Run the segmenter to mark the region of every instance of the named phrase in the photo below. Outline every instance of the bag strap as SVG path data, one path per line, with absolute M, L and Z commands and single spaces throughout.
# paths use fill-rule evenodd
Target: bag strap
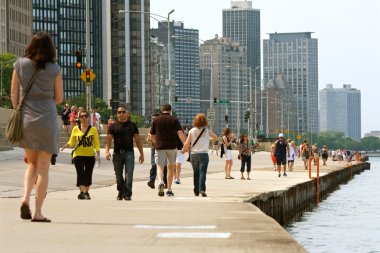
M 201 136 L 205 130 L 205 129 L 204 127 L 200 134 L 192 145 L 192 147 L 196 144 Z
M 81 144 L 82 146 L 82 144 L 84 140 L 84 139 L 90 130 L 91 129 L 91 125 L 89 125 L 85 133 L 82 138 L 79 142 L 78 144 L 73 151 L 75 151 Z
M 40 70 L 40 68 L 37 68 L 34 72 L 25 89 L 23 96 L 20 101 L 17 107 L 21 108 L 25 99 L 27 95 L 31 89 L 32 84 L 36 78 L 37 76 L 37 74 Z

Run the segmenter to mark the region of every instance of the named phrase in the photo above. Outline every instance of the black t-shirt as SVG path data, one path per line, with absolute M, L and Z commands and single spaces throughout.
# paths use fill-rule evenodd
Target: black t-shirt
M 68 121 L 70 116 L 71 110 L 69 109 L 65 110 L 64 108 L 61 114 L 63 122 L 64 121 Z
M 176 118 L 172 116 L 168 113 L 163 113 L 154 120 L 150 132 L 152 135 L 156 135 L 156 143 L 155 145 L 157 150 L 170 149 L 177 149 L 177 132 L 181 130 L 182 130 L 182 128 L 179 122 Z
M 118 121 L 113 124 L 110 125 L 107 133 L 113 135 L 114 143 L 114 152 L 117 153 L 122 149 L 128 151 L 133 151 L 133 140 L 134 134 L 139 134 L 139 131 L 137 125 L 129 120 L 125 122 L 120 122 Z
M 279 139 L 276 144 L 276 154 L 274 155 L 279 156 L 286 156 L 287 150 L 287 145 L 288 145 L 286 141 L 283 139 Z

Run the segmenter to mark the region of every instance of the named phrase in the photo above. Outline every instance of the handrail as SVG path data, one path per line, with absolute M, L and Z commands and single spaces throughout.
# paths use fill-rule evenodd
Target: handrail
M 315 179 L 316 181 L 316 206 L 318 206 L 319 200 L 319 157 L 310 156 L 308 162 L 308 168 L 309 178 L 311 179 Z M 312 177 L 311 174 L 312 167 L 312 163 L 313 159 L 315 161 L 316 171 L 316 177 Z

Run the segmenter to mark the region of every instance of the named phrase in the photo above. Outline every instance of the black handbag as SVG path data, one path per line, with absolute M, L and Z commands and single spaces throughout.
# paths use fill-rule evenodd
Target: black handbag
M 74 156 L 74 151 L 83 143 L 84 139 L 88 133 L 91 128 L 91 125 L 89 125 L 85 133 L 82 138 L 79 142 L 78 144 L 74 149 L 73 151 L 72 149 L 71 156 L 71 163 L 74 164 L 74 159 L 73 154 Z
M 205 130 L 205 128 L 203 128 L 200 134 L 195 141 L 191 146 L 192 147 L 196 144 L 201 136 Z M 187 159 L 188 162 L 190 162 L 190 157 L 191 149 L 189 152 L 189 157 Z

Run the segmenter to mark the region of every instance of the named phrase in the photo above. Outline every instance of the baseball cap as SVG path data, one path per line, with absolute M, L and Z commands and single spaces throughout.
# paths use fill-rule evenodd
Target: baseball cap
M 282 133 L 280 133 L 278 137 L 280 137 L 278 138 L 284 137 Z

